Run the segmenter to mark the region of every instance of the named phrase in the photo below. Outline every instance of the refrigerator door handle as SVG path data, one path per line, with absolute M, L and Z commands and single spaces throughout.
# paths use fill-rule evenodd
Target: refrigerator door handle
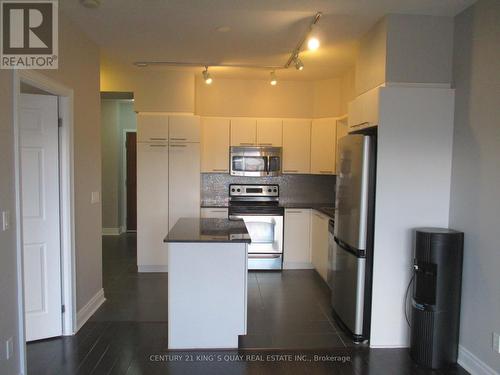
M 366 250 L 360 249 L 355 248 L 350 246 L 346 243 L 342 241 L 335 236 L 334 235 L 334 240 L 337 245 L 345 251 L 350 253 L 355 256 L 359 258 L 366 258 Z

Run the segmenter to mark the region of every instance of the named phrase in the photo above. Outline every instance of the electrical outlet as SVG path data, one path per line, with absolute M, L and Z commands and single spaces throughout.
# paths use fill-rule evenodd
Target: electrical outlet
M 5 231 L 9 230 L 10 228 L 10 212 L 8 211 L 2 211 L 2 230 Z
M 495 352 L 500 354 L 500 334 L 494 332 L 493 335 L 493 348 Z
M 6 342 L 6 360 L 8 360 L 12 357 L 14 353 L 13 344 L 13 339 L 11 336 Z
M 100 202 L 100 193 L 99 191 L 95 191 L 91 193 L 91 204 L 96 204 Z

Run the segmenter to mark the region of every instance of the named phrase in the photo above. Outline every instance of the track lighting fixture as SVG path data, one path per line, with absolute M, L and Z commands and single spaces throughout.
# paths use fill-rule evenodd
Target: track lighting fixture
M 294 64 L 296 69 L 300 71 L 302 71 L 304 69 L 304 65 L 298 55 L 297 54 L 294 58 Z
M 272 86 L 276 86 L 277 84 L 277 78 L 275 72 L 276 71 L 272 71 L 270 74 L 271 78 L 270 79 L 270 83 Z
M 203 74 L 203 77 L 206 84 L 210 85 L 213 81 L 213 80 L 209 72 L 208 73 L 208 68 L 209 67 L 205 66 L 205 69 L 202 74 Z

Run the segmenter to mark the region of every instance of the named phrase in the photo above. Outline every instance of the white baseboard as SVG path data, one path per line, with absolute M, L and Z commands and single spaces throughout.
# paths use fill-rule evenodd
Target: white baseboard
M 102 235 L 120 235 L 121 233 L 121 231 L 119 227 L 117 228 L 102 228 Z
M 314 269 L 314 266 L 309 262 L 284 262 L 283 264 L 283 268 L 286 269 Z
M 495 371 L 495 370 L 482 361 L 475 355 L 467 349 L 461 345 L 459 345 L 458 364 L 461 366 L 472 375 L 500 375 L 500 373 Z
M 141 273 L 163 273 L 168 272 L 168 266 L 166 265 L 138 265 L 138 272 Z
M 100 289 L 87 303 L 84 307 L 77 312 L 77 325 L 75 335 L 79 330 L 97 310 L 105 301 L 104 290 Z

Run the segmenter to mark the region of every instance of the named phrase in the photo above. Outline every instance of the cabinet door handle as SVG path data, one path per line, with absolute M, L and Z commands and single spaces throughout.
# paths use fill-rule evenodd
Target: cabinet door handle
M 253 143 L 240 143 L 240 146 L 252 146 L 255 144 Z
M 272 143 L 259 143 L 259 145 L 264 146 L 272 146 Z
M 148 139 L 155 141 L 163 141 L 167 140 L 167 138 L 151 137 Z
M 303 213 L 303 211 L 299 210 L 286 210 L 286 213 L 295 214 Z
M 227 213 L 227 210 L 211 210 L 208 212 L 215 213 Z
M 188 139 L 184 138 L 175 138 L 171 137 L 170 140 L 177 141 L 184 141 Z
M 287 173 L 298 173 L 298 170 L 293 170 L 287 169 L 289 170 L 285 170 L 282 172 Z
M 364 122 L 362 122 L 357 124 L 351 125 L 351 128 L 355 127 L 364 126 L 362 125 L 367 125 L 370 123 L 366 121 Z
M 148 146 L 153 147 L 165 147 L 168 145 L 162 144 L 151 144 Z
M 332 171 L 320 171 L 321 174 L 331 174 L 334 172 Z
M 186 145 L 182 144 L 171 144 L 170 147 L 187 147 Z
M 212 169 L 212 171 L 217 172 L 226 172 L 229 170 L 225 169 Z

